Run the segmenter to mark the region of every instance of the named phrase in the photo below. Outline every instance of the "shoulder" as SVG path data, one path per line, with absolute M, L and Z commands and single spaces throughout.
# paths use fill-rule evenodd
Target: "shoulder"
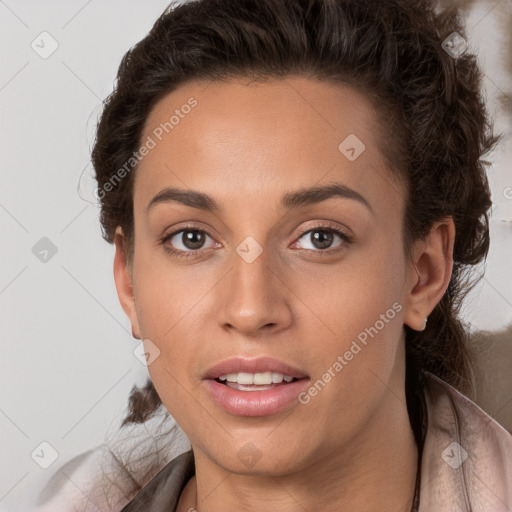
M 191 449 L 170 461 L 146 486 L 141 489 L 133 499 L 123 508 L 121 512 L 175 512 L 183 490 L 188 481 L 194 474 L 194 457 Z
M 101 469 L 109 458 L 109 451 L 104 445 L 100 445 L 78 455 L 59 467 L 39 494 L 38 500 L 33 512 L 73 512 L 77 511 L 90 512 L 101 510 L 113 512 L 127 490 L 124 486 L 111 488 L 106 475 L 100 474 Z
M 445 382 L 428 372 L 425 393 L 428 415 L 428 425 L 422 457 L 421 473 L 422 486 L 420 494 L 420 511 L 438 510 L 445 509 L 450 503 L 455 511 L 457 506 L 464 510 L 481 510 L 497 512 L 508 511 L 512 508 L 512 435 L 481 409 L 478 405 Z
M 170 414 L 161 406 L 155 414 L 143 424 L 131 424 L 122 428 L 117 427 L 107 434 L 104 443 L 78 455 L 57 469 L 38 496 L 38 501 L 31 510 L 35 512 L 99 512 L 119 512 L 125 506 L 166 467 L 169 462 L 190 449 L 190 442 Z

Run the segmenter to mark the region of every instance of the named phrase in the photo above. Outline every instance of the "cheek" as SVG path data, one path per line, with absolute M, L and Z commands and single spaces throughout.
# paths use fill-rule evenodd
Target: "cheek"
M 182 274 L 155 264 L 149 257 L 139 257 L 135 264 L 134 273 L 136 280 L 134 284 L 134 291 L 138 323 L 140 327 L 141 336 L 156 346 L 155 350 L 158 356 L 148 368 L 151 376 L 157 385 L 162 379 L 171 381 L 175 378 L 182 380 L 180 373 L 187 365 L 187 347 L 194 350 L 194 336 L 189 329 L 187 339 L 183 340 L 184 326 L 187 322 L 187 317 L 200 297 L 199 283 L 185 283 Z M 170 387 L 175 389 L 175 384 Z
M 171 264 L 168 259 L 148 250 L 147 253 L 139 252 L 134 263 L 134 289 L 138 319 L 142 337 L 150 340 L 155 345 L 158 356 L 148 367 L 151 378 L 164 404 L 172 414 L 186 422 L 188 404 L 190 403 L 190 390 L 199 384 L 199 375 L 206 367 L 198 367 L 198 360 L 205 348 L 205 339 L 211 333 L 212 313 L 216 310 L 212 300 L 215 285 L 221 279 L 212 268 Z M 218 359 L 215 345 L 208 344 L 208 355 Z
M 342 357 L 343 373 L 351 378 L 342 380 L 343 386 L 353 388 L 365 380 L 375 378 L 375 374 L 388 379 L 396 360 L 402 332 L 402 322 L 404 279 L 404 261 L 402 251 L 397 249 L 402 241 L 383 238 L 347 258 L 337 271 L 332 271 L 319 279 L 304 286 L 302 293 L 307 293 L 308 301 L 311 310 L 316 311 L 323 334 L 319 344 L 322 348 L 321 353 L 315 348 L 318 364 L 316 368 L 317 374 L 322 374 L 329 370 L 338 359 L 338 355 Z M 309 338 L 314 339 L 313 330 Z
M 134 288 L 138 319 L 143 335 L 166 344 L 178 345 L 180 333 L 187 326 L 187 343 L 194 339 L 194 330 L 200 329 L 197 321 L 191 322 L 192 317 L 198 318 L 197 311 L 204 307 L 203 300 L 212 289 L 219 278 L 212 274 L 212 270 L 207 265 L 183 264 L 176 264 L 159 249 L 148 249 L 141 249 L 134 263 L 134 273 L 135 277 Z

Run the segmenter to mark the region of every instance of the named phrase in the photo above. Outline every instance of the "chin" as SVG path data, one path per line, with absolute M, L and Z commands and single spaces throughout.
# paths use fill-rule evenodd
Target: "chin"
M 297 472 L 302 467 L 306 467 L 307 451 L 302 447 L 296 448 L 292 445 L 284 446 L 281 442 L 279 447 L 273 443 L 265 443 L 265 436 L 259 444 L 256 436 L 246 436 L 246 439 L 252 439 L 252 441 L 244 441 L 233 444 L 234 450 L 230 450 L 229 452 L 223 451 L 219 453 L 210 453 L 209 457 L 219 466 L 225 470 L 239 475 L 256 476 L 267 476 L 279 477 L 289 475 Z

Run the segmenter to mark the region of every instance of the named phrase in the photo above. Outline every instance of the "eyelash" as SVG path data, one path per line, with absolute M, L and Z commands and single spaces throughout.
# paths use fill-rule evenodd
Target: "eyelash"
M 160 239 L 159 243 L 172 255 L 179 258 L 186 259 L 196 257 L 203 249 L 184 251 L 170 247 L 166 242 L 171 239 L 176 235 L 183 232 L 194 232 L 201 233 L 213 238 L 207 231 L 198 228 L 192 225 L 185 226 L 178 230 L 166 235 Z M 343 242 L 339 247 L 322 250 L 302 249 L 306 251 L 311 251 L 316 253 L 329 254 L 342 250 L 344 245 L 352 243 L 355 239 L 346 233 L 334 227 L 325 225 L 319 225 L 310 227 L 300 233 L 297 239 L 298 240 L 308 233 L 318 231 L 331 233 L 339 236 Z

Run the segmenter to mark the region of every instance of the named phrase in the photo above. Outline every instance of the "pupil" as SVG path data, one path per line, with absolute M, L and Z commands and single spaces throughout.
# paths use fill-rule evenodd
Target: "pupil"
M 312 232 L 312 236 L 314 245 L 318 248 L 328 248 L 332 243 L 333 237 L 333 233 L 328 232 L 324 231 L 315 231 L 317 232 Z
M 184 232 L 182 236 L 182 240 L 185 246 L 190 249 L 194 250 L 200 248 L 204 242 L 204 234 L 197 231 L 187 231 L 189 232 Z

